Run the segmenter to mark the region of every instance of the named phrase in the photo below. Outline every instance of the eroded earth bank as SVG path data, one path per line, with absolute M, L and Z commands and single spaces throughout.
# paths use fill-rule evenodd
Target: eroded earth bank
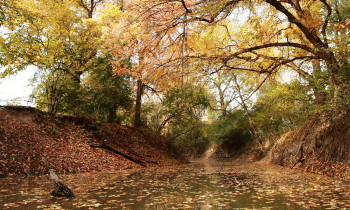
M 50 168 L 59 174 L 66 173 L 77 173 L 93 171 L 108 171 L 155 166 L 165 166 L 186 163 L 187 161 L 175 153 L 173 149 L 167 144 L 165 139 L 160 136 L 151 134 L 145 131 L 126 126 L 111 124 L 97 124 L 87 119 L 72 117 L 52 115 L 32 108 L 14 107 L 0 107 L 0 177 L 23 175 L 38 175 L 47 174 Z

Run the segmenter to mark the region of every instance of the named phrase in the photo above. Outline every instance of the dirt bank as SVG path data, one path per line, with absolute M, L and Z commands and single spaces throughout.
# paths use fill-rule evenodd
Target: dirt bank
M 161 166 L 178 164 L 187 162 L 186 160 L 175 154 L 174 150 L 167 145 L 165 138 L 150 133 L 126 126 L 111 124 L 97 124 L 87 119 L 53 115 L 28 107 L 0 107 L 0 176 L 25 175 L 35 175 L 47 173 L 49 169 L 53 169 L 59 173 L 74 173 L 92 171 L 116 170 L 154 166 Z
M 350 180 L 350 110 L 334 113 L 324 116 L 318 116 L 308 122 L 303 126 L 296 130 L 283 135 L 270 151 L 270 159 L 272 163 L 293 168 L 298 168 L 310 172 L 339 177 L 345 179 Z

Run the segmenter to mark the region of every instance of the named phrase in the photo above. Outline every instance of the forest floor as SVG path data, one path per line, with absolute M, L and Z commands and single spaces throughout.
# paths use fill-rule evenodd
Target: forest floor
M 175 153 L 174 149 L 169 146 L 163 137 L 156 135 L 131 127 L 113 124 L 97 124 L 87 119 L 74 117 L 58 116 L 40 111 L 30 107 L 0 107 L 0 177 L 24 175 L 38 175 L 48 173 L 48 169 L 52 169 L 58 173 L 78 173 L 92 171 L 108 171 L 128 169 L 158 166 L 166 166 L 179 164 L 188 162 L 183 158 Z

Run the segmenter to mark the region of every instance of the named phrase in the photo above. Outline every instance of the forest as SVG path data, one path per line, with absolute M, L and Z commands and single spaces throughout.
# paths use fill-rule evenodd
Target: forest
M 313 142 L 309 133 L 323 133 L 318 128 L 328 124 L 326 135 L 339 139 L 336 145 L 346 149 L 330 151 L 346 163 L 349 153 L 346 147 L 349 143 L 350 67 L 350 4 L 348 0 L 200 0 L 0 0 L 0 52 L 1 78 L 5 78 L 34 66 L 37 70 L 32 82 L 34 89 L 31 96 L 37 109 L 59 115 L 86 117 L 101 123 L 113 123 L 131 126 L 164 136 L 179 152 L 188 156 L 201 156 L 209 148 L 214 148 L 221 157 L 230 157 L 246 145 L 259 154 L 274 148 L 276 152 L 287 149 L 288 143 L 280 143 L 281 136 L 289 133 L 290 139 L 297 137 L 300 141 L 292 152 L 296 158 L 287 161 L 292 167 L 317 153 L 315 149 L 324 150 L 324 143 L 332 140 L 318 136 Z M 339 160 L 327 156 L 324 161 Z M 325 158 L 319 154 L 316 158 Z M 309 145 L 314 146 L 311 152 Z
M 243 209 L 346 209 L 350 207 L 350 0 L 0 0 L 0 82 L 34 68 L 35 74 L 31 81 L 32 92 L 30 98 L 36 107 L 16 106 L 16 102 L 0 107 L 0 209 Z

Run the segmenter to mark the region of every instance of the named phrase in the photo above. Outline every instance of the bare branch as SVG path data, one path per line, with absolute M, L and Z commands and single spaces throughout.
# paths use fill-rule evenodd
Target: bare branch
M 303 70 L 299 67 L 293 62 L 290 63 L 286 65 L 291 68 L 295 71 L 305 79 L 309 79 L 312 78 L 312 75 L 311 75 L 307 72 Z
M 235 57 L 241 54 L 247 53 L 258 50 L 263 49 L 274 47 L 293 47 L 301 49 L 309 52 L 314 53 L 314 49 L 305 45 L 297 43 L 288 42 L 282 43 L 278 42 L 276 43 L 272 43 L 260 45 L 249 48 L 243 49 L 235 53 L 228 57 Z
M 327 0 L 320 0 L 325 6 L 327 10 L 327 14 L 325 18 L 324 24 L 323 24 L 321 33 L 322 33 L 326 46 L 328 46 L 328 44 L 326 36 L 326 31 L 328 24 L 329 20 L 329 16 L 330 17 L 332 12 L 332 8 L 330 6 L 326 1 Z
M 192 10 L 188 9 L 184 1 L 185 0 L 181 0 L 181 2 L 187 13 L 192 13 Z

